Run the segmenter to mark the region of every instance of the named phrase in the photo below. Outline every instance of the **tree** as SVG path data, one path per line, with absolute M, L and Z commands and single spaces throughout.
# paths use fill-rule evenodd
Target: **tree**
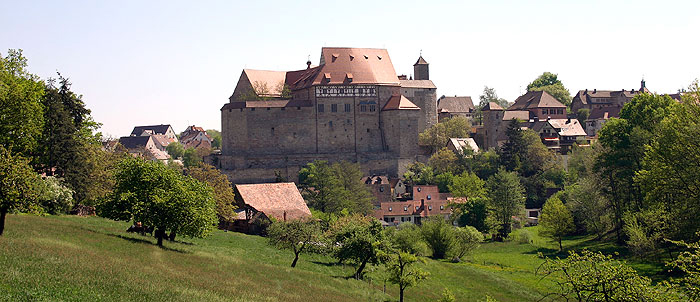
M 184 152 L 182 158 L 183 156 L 183 163 L 186 168 L 193 167 L 199 165 L 202 161 L 202 159 L 197 152 L 198 151 L 194 148 L 187 148 Z
M 513 118 L 508 124 L 506 131 L 507 141 L 498 150 L 501 166 L 510 171 L 516 171 L 520 169 L 522 160 L 521 155 L 525 147 L 525 143 L 519 121 Z
M 211 129 L 209 129 L 205 131 L 207 132 L 205 133 L 209 134 L 212 140 L 212 145 L 211 145 L 213 149 L 220 149 L 221 147 L 221 140 L 222 142 L 221 132 L 217 130 Z
M 391 258 L 386 264 L 390 274 L 389 281 L 399 286 L 400 302 L 404 302 L 404 291 L 409 287 L 415 286 L 420 281 L 426 279 L 430 274 L 414 266 L 419 262 L 423 260 L 410 253 L 398 251 L 398 252 L 392 254 Z
M 196 237 L 203 237 L 213 230 L 217 220 L 214 196 L 211 187 L 188 176 L 184 176 L 160 163 L 133 158 L 127 158 L 121 162 L 115 176 L 116 180 L 115 188 L 110 197 L 101 207 L 101 215 L 116 220 L 132 220 L 155 228 L 158 246 L 162 246 L 162 241 L 167 232 Z
M 185 150 L 184 146 L 179 142 L 171 142 L 166 148 L 166 150 L 171 157 L 175 159 L 183 157 Z
M 302 194 L 309 205 L 314 208 L 326 212 L 339 214 L 345 210 L 349 213 L 361 213 L 366 214 L 370 213 L 372 209 L 371 202 L 372 196 L 367 187 L 361 180 L 363 176 L 359 165 L 347 162 L 334 163 L 332 165 L 325 161 L 313 161 L 299 171 L 299 181 L 302 187 Z
M 450 172 L 446 172 L 435 176 L 435 179 L 440 193 L 448 193 L 449 191 L 449 186 L 452 185 L 453 180 L 455 176 Z
M 543 207 L 541 215 L 538 222 L 541 227 L 540 234 L 553 239 L 559 243 L 560 252 L 563 250 L 562 243 L 562 238 L 571 233 L 574 229 L 574 225 L 573 218 L 569 210 L 557 196 L 553 196 L 547 200 Z
M 44 94 L 44 84 L 36 75 L 30 74 L 27 70 L 27 59 L 22 55 L 22 51 L 9 49 L 6 57 L 0 56 L 0 144 L 14 154 L 30 156 L 36 147 L 43 128 L 44 107 L 41 101 Z
M 433 185 L 437 183 L 435 174 L 433 168 L 429 166 L 419 162 L 415 162 L 407 167 L 406 171 L 403 176 L 407 183 L 414 185 Z
M 29 160 L 22 157 L 12 155 L 10 151 L 0 144 L 0 235 L 3 234 L 6 218 L 6 214 L 12 211 L 26 211 L 31 209 L 34 205 L 35 195 L 34 184 L 41 181 L 38 176 L 29 165 Z
M 432 252 L 432 258 L 437 259 L 444 259 L 448 251 L 452 248 L 454 239 L 452 232 L 452 228 L 442 216 L 433 216 L 422 222 L 421 228 L 421 232 L 423 239 L 431 250 Z
M 583 124 L 585 128 L 586 123 L 585 121 L 587 120 L 590 114 L 590 110 L 587 108 L 580 108 L 576 113 L 577 119 L 582 126 Z
M 208 164 L 203 164 L 196 167 L 192 167 L 187 170 L 187 174 L 199 181 L 207 184 L 213 190 L 216 203 L 216 211 L 220 222 L 233 220 L 235 216 L 235 195 L 231 184 L 226 175 L 222 174 L 219 170 Z
M 385 229 L 388 238 L 394 249 L 403 252 L 407 252 L 419 256 L 423 256 L 427 255 L 428 247 L 422 239 L 421 229 L 418 225 L 408 222 L 400 224 L 397 228 L 389 228 Z
M 681 241 L 674 243 L 686 249 L 685 251 L 681 252 L 675 260 L 666 265 L 683 273 L 681 277 L 671 279 L 668 286 L 682 293 L 681 299 L 688 301 L 700 301 L 700 242 L 697 242 L 689 244 Z
M 479 243 L 483 241 L 483 237 L 482 233 L 475 228 L 470 226 L 464 227 L 458 227 L 453 230 L 454 238 L 453 248 L 454 260 L 461 261 L 462 257 L 468 254 L 475 249 L 479 247 Z
M 74 203 L 72 190 L 63 184 L 63 180 L 52 176 L 48 176 L 37 183 L 35 188 L 37 197 L 37 202 L 44 212 L 52 215 L 66 213 L 72 208 Z
M 449 191 L 455 198 L 465 198 L 464 202 L 454 203 L 450 205 L 455 211 L 453 216 L 455 217 L 459 226 L 472 226 L 483 233 L 489 230 L 486 224 L 486 195 L 485 182 L 473 173 L 466 172 L 462 174 L 454 177 L 452 185 L 449 186 Z
M 291 267 L 295 267 L 299 258 L 300 254 L 306 251 L 310 244 L 316 243 L 320 234 L 320 229 L 318 223 L 313 220 L 291 220 L 289 221 L 279 221 L 273 222 L 267 230 L 268 238 L 271 244 L 282 249 L 289 249 L 293 251 L 295 255 Z
M 490 215 L 499 225 L 498 230 L 499 238 L 504 238 L 510 233 L 512 220 L 513 216 L 521 215 L 524 211 L 524 203 L 525 199 L 523 195 L 524 190 L 516 173 L 500 169 L 498 173 L 488 179 L 487 183 L 488 201 L 488 211 Z
M 386 261 L 387 254 L 389 247 L 380 223 L 375 218 L 359 215 L 352 215 L 339 218 L 337 222 L 332 225 L 329 234 L 334 249 L 333 254 L 340 262 L 349 261 L 357 267 L 354 277 L 357 279 L 362 279 L 364 275 L 364 270 L 367 264 L 378 264 Z
M 450 150 L 446 147 L 440 149 L 429 158 L 428 165 L 433 168 L 433 171 L 437 174 L 450 173 L 454 172 L 457 160 L 457 157 L 454 152 Z
M 611 206 L 609 200 L 602 194 L 600 186 L 600 181 L 596 180 L 595 175 L 590 175 L 578 180 L 575 184 L 565 187 L 564 194 L 566 194 L 567 206 L 571 211 L 574 218 L 574 222 L 580 230 L 596 235 L 598 240 L 612 228 L 612 221 Z
M 564 87 L 563 83 L 559 80 L 557 75 L 549 72 L 545 72 L 527 86 L 527 91 L 546 91 L 560 102 L 568 107 L 571 103 L 572 98 L 569 91 Z
M 419 134 L 419 145 L 429 147 L 432 153 L 434 153 L 438 150 L 446 146 L 450 138 L 459 138 L 468 137 L 470 126 L 469 120 L 463 117 L 452 117 L 454 118 L 447 119 L 432 126 Z
M 635 270 L 624 263 L 615 260 L 609 255 L 583 250 L 580 254 L 570 250 L 568 257 L 564 258 L 548 259 L 537 269 L 537 273 L 546 278 L 551 278 L 557 285 L 557 291 L 546 294 L 541 300 L 549 298 L 553 300 L 582 301 L 668 301 L 667 297 L 661 297 L 658 292 L 651 284 L 651 280 L 647 277 L 639 276 Z

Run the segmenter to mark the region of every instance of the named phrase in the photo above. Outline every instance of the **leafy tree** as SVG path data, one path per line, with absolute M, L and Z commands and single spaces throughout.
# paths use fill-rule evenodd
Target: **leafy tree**
M 217 220 L 214 195 L 210 187 L 188 176 L 184 176 L 160 163 L 133 158 L 127 158 L 121 162 L 117 171 L 115 188 L 111 195 L 110 199 L 101 206 L 101 212 L 102 216 L 118 220 L 131 220 L 155 227 L 158 246 L 162 246 L 162 241 L 168 231 L 172 233 L 195 237 L 203 237 L 213 230 Z
M 485 182 L 473 173 L 465 173 L 454 177 L 453 182 L 449 187 L 449 191 L 455 197 L 461 197 L 466 200 L 463 202 L 455 203 L 450 205 L 455 211 L 453 216 L 457 218 L 457 223 L 461 226 L 473 226 L 478 230 L 484 232 L 489 230 L 486 224 L 486 195 Z
M 448 193 L 449 191 L 449 186 L 452 185 L 453 180 L 455 176 L 450 172 L 446 172 L 435 176 L 435 177 L 439 192 L 442 193 Z
M 349 261 L 358 267 L 354 275 L 355 279 L 362 279 L 364 275 L 364 270 L 367 264 L 377 264 L 385 262 L 389 248 L 388 243 L 380 223 L 375 219 L 370 217 L 359 215 L 352 215 L 339 218 L 337 222 L 330 227 L 329 234 L 332 243 L 335 247 L 333 254 L 340 262 Z
M 435 174 L 433 168 L 429 166 L 419 162 L 415 162 L 407 167 L 406 171 L 403 176 L 407 183 L 414 185 L 433 185 L 437 183 Z
M 175 159 L 180 158 L 184 156 L 185 150 L 184 146 L 179 142 L 171 142 L 166 148 L 166 150 L 171 157 Z
M 557 75 L 549 72 L 545 72 L 527 86 L 527 91 L 546 91 L 564 105 L 569 106 L 571 103 L 572 98 L 569 91 L 564 87 L 563 83 L 559 80 Z
M 539 221 L 539 225 L 541 225 L 541 229 L 540 234 L 553 239 L 559 243 L 560 252 L 563 250 L 562 243 L 562 238 L 571 233 L 574 229 L 573 217 L 568 209 L 557 196 L 551 196 L 544 205 Z
M 455 172 L 454 171 L 457 160 L 457 157 L 454 152 L 450 150 L 446 147 L 443 147 L 435 153 L 429 158 L 428 165 L 433 168 L 433 170 L 436 174 L 449 173 Z
M 372 210 L 371 201 L 372 197 L 366 185 L 361 181 L 362 173 L 358 164 L 354 164 L 347 162 L 342 162 L 333 164 L 329 164 L 325 161 L 313 161 L 299 171 L 299 181 L 302 187 L 302 194 L 309 205 L 310 206 L 323 212 L 339 214 L 345 210 L 349 213 L 360 213 L 367 214 Z
M 33 171 L 29 165 L 29 160 L 19 156 L 12 155 L 10 151 L 0 144 L 0 235 L 3 234 L 5 224 L 6 214 L 12 211 L 25 211 L 30 210 L 34 206 L 35 196 L 34 184 L 38 183 L 40 180 L 37 174 Z
M 586 125 L 585 121 L 587 120 L 590 114 L 590 110 L 587 108 L 580 108 L 576 113 L 577 119 L 581 125 Z
M 187 148 L 184 152 L 182 158 L 183 156 L 183 163 L 186 168 L 193 167 L 199 165 L 202 161 L 202 159 L 199 154 L 198 154 L 196 149 L 192 148 Z
M 574 218 L 574 222 L 580 230 L 597 235 L 598 240 L 612 228 L 612 218 L 610 212 L 611 206 L 609 200 L 602 194 L 600 186 L 600 182 L 592 175 L 579 179 L 577 183 L 566 187 L 564 191 L 567 201 L 567 206 L 571 211 Z
M 525 148 L 525 143 L 519 120 L 513 119 L 508 124 L 506 131 L 507 140 L 498 151 L 501 164 L 507 171 L 516 171 L 520 169 L 522 160 L 522 152 Z
M 457 138 L 468 137 L 470 126 L 469 120 L 463 117 L 455 117 L 453 118 L 447 119 L 432 126 L 419 134 L 419 145 L 429 147 L 432 153 L 434 153 L 447 145 L 450 138 Z
M 212 140 L 212 148 L 215 149 L 220 149 L 221 147 L 221 140 L 222 142 L 221 132 L 217 130 L 211 129 L 206 130 L 206 131 L 208 135 L 209 134 Z
M 404 291 L 409 287 L 417 285 L 419 281 L 426 279 L 430 274 L 416 267 L 417 263 L 423 260 L 410 253 L 399 251 L 392 255 L 386 265 L 390 274 L 389 281 L 399 286 L 400 302 L 404 302 Z
M 447 288 L 446 288 L 442 291 L 440 299 L 439 298 L 438 302 L 455 302 L 456 300 L 456 298 L 452 292 Z
M 479 97 L 480 101 L 473 115 L 477 123 L 481 125 L 483 121 L 483 115 L 481 110 L 490 102 L 494 102 L 503 108 L 507 108 L 510 106 L 509 102 L 505 99 L 498 97 L 495 89 L 484 85 L 484 89 L 482 93 Z
M 479 247 L 479 243 L 483 241 L 484 238 L 481 232 L 479 232 L 476 228 L 469 226 L 464 227 L 460 227 L 453 230 L 454 237 L 453 249 L 454 259 L 457 261 L 461 261 L 461 259 L 475 249 Z
M 498 233 L 500 238 L 505 238 L 509 234 L 511 229 L 512 217 L 520 214 L 524 212 L 524 190 L 516 173 L 500 169 L 498 173 L 489 178 L 487 182 L 488 202 L 488 210 L 489 214 L 498 224 Z
M 421 232 L 423 239 L 431 250 L 432 252 L 432 258 L 437 259 L 444 259 L 452 247 L 453 246 L 454 238 L 452 231 L 452 226 L 448 224 L 446 220 L 441 216 L 433 216 L 423 221 L 421 228 Z
M 187 170 L 187 174 L 199 181 L 207 184 L 213 190 L 216 203 L 216 211 L 220 222 L 233 220 L 235 215 L 235 199 L 234 201 L 235 195 L 232 186 L 226 175 L 222 174 L 219 170 L 208 164 L 203 164 L 196 167 L 192 167 Z
M 317 243 L 320 235 L 320 229 L 318 223 L 313 220 L 292 220 L 288 221 L 276 221 L 267 229 L 268 237 L 271 244 L 282 249 L 289 249 L 293 251 L 295 255 L 291 267 L 295 267 L 299 258 L 299 255 L 307 250 L 310 245 Z
M 68 212 L 72 207 L 74 203 L 72 190 L 64 185 L 62 179 L 57 178 L 52 176 L 48 176 L 37 183 L 35 189 L 39 206 L 41 206 L 42 210 L 49 214 L 60 214 Z
M 664 208 L 653 208 L 635 212 L 627 212 L 623 218 L 624 224 L 623 230 L 628 238 L 626 242 L 631 252 L 637 256 L 643 257 L 658 250 L 668 236 L 669 215 Z
M 681 293 L 681 300 L 690 301 L 700 301 L 700 242 L 697 242 L 690 244 L 680 241 L 675 243 L 686 249 L 686 250 L 680 253 L 676 259 L 668 264 L 668 266 L 683 273 L 681 277 L 671 279 L 667 286 Z
M 27 156 L 31 155 L 35 148 L 42 131 L 44 120 L 44 107 L 41 101 L 44 94 L 44 84 L 36 75 L 30 74 L 27 70 L 27 59 L 22 55 L 22 51 L 10 49 L 5 57 L 0 56 L 0 144 L 14 154 Z
M 546 294 L 543 299 L 575 301 L 668 301 L 665 297 L 661 297 L 659 291 L 653 287 L 649 278 L 638 275 L 636 271 L 622 262 L 616 261 L 609 255 L 583 250 L 580 254 L 570 250 L 568 257 L 564 258 L 548 259 L 538 268 L 537 273 L 543 275 L 543 278 L 551 278 L 557 285 L 557 291 Z
M 413 254 L 419 256 L 423 256 L 427 255 L 428 247 L 422 239 L 421 228 L 415 224 L 408 222 L 400 224 L 397 228 L 389 228 L 385 229 L 390 242 L 393 247 L 399 251 Z

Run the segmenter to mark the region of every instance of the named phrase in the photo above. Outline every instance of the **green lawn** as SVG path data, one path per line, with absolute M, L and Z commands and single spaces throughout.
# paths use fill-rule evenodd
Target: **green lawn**
M 184 301 L 390 301 L 399 299 L 396 285 L 387 284 L 387 293 L 383 293 L 383 282 L 378 278 L 368 281 L 358 281 L 346 278 L 354 272 L 351 266 L 336 265 L 334 259 L 321 255 L 303 255 L 295 269 L 289 267 L 293 256 L 291 252 L 278 250 L 269 246 L 264 238 L 236 233 L 219 231 L 204 239 L 179 238 L 185 242 L 165 242 L 165 248 L 156 247 L 154 238 L 126 233 L 127 223 L 92 217 L 8 215 L 5 233 L 0 239 L 0 301 L 149 301 L 153 300 Z M 449 288 L 460 301 L 482 301 L 487 294 L 501 301 L 535 301 L 552 285 L 546 280 L 541 282 L 534 272 L 541 261 L 537 256 L 538 251 L 553 254 L 555 245 L 536 236 L 537 228 L 528 228 L 536 235 L 534 244 L 519 244 L 515 242 L 485 244 L 463 263 L 429 260 L 422 266 L 431 274 L 428 280 L 406 291 L 406 301 L 435 301 L 444 288 Z M 587 239 L 574 238 L 565 242 L 566 246 L 576 246 Z

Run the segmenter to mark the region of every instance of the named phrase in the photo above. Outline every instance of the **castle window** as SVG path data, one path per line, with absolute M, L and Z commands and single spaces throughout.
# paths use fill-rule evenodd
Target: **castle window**
M 242 108 L 240 110 L 242 113 L 244 109 Z
M 268 111 L 272 109 L 269 107 L 265 109 L 269 110 Z
M 372 112 L 376 111 L 376 106 L 374 105 L 370 105 L 369 107 L 369 111 Z
M 331 112 L 337 112 L 337 104 L 331 104 Z
M 330 126 L 328 127 L 333 127 L 333 125 L 332 121 L 329 121 L 328 125 Z
M 301 106 L 300 108 L 298 105 L 297 110 L 301 110 Z
M 324 104 L 318 104 L 318 112 L 324 112 Z
M 370 131 L 369 127 L 367 130 L 368 134 Z
M 427 195 L 427 200 L 431 200 L 431 195 L 429 195 L 431 194 Z
M 360 105 L 360 112 L 366 112 L 367 110 L 367 106 L 365 105 Z
M 231 109 L 230 109 L 227 111 L 231 112 Z
M 350 112 L 351 106 L 350 104 L 345 104 L 344 106 L 345 112 Z
M 255 108 L 251 108 L 251 111 L 255 111 Z
M 271 129 L 271 134 L 273 137 L 275 133 L 275 129 L 273 126 Z
M 283 107 L 282 106 L 281 111 L 283 111 L 287 108 Z

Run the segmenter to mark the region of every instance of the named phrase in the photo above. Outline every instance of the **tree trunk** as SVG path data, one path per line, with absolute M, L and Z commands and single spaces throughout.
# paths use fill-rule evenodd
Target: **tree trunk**
M 558 241 L 559 242 L 560 252 L 563 251 L 562 242 L 562 238 L 560 237 Z
M 3 234 L 4 230 L 5 222 L 7 211 L 7 210 L 2 209 L 4 210 L 0 210 L 0 236 Z
M 359 267 L 355 274 L 355 278 L 359 280 L 362 279 L 362 274 L 367 262 L 369 259 L 370 258 L 365 258 Z
M 295 257 L 291 265 L 291 266 L 293 269 L 296 265 L 299 258 L 299 254 L 297 253 L 295 253 Z
M 156 233 L 157 243 L 158 246 L 161 247 L 163 246 L 163 239 L 165 236 L 164 231 L 160 229 L 158 229 L 154 232 Z
M 174 242 L 176 237 L 176 233 L 177 232 L 173 231 L 171 233 L 170 232 L 169 241 Z
M 402 288 L 400 288 L 400 298 L 399 302 L 403 302 L 404 300 L 404 289 Z

